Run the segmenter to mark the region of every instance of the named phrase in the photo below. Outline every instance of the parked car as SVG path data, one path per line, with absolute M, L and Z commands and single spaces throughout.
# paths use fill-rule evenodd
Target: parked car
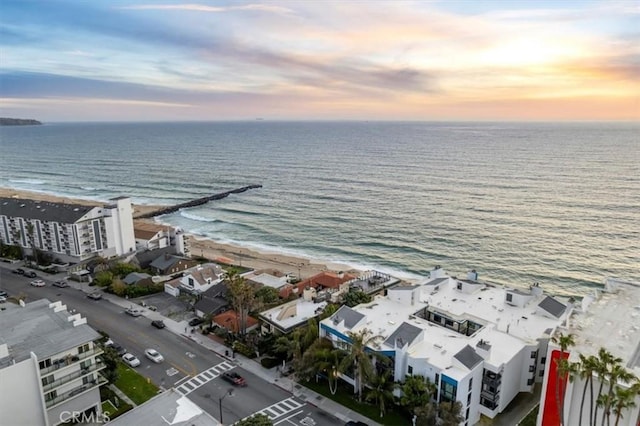
M 126 349 L 120 345 L 115 343 L 112 343 L 111 347 L 114 349 L 118 356 L 122 356 L 127 353 Z
M 367 426 L 369 425 L 365 423 L 360 421 L 349 421 L 344 425 L 347 426 Z
M 52 285 L 56 287 L 63 288 L 69 287 L 69 285 L 66 281 L 62 280 L 59 280 L 52 283 Z
M 166 326 L 162 320 L 155 320 L 151 322 L 152 326 L 157 327 L 155 328 L 162 329 L 166 327 Z
M 43 280 L 39 279 L 37 279 L 30 282 L 30 285 L 37 287 L 44 287 L 46 284 Z
M 92 292 L 87 295 L 88 298 L 95 300 L 100 300 L 102 297 L 101 293 L 97 292 Z
M 131 367 L 136 367 L 140 365 L 140 363 L 139 359 L 132 354 L 130 353 L 125 353 L 122 357 L 123 361 Z
M 24 273 L 25 276 L 31 278 L 36 278 L 37 276 L 37 274 L 33 271 L 28 271 Z
M 202 319 L 198 318 L 192 318 L 188 323 L 189 326 L 195 326 L 199 325 L 204 322 Z
M 163 356 L 156 350 L 150 348 L 145 350 L 145 356 L 151 360 L 156 363 L 160 363 L 164 361 L 164 360 Z
M 143 314 L 142 310 L 140 310 L 134 307 L 130 307 L 125 310 L 125 313 L 131 316 L 136 317 L 142 316 Z
M 247 385 L 245 379 L 237 373 L 235 372 L 224 372 L 222 375 L 222 379 L 237 386 L 245 386 Z
M 5 303 L 7 301 L 7 297 L 5 296 L 0 295 L 0 303 Z
M 2 290 L 0 290 L 0 296 L 8 297 L 8 293 L 6 291 Z
M 12 270 L 13 273 L 21 275 L 24 275 L 25 273 L 24 269 L 20 268 L 16 268 L 18 269 Z

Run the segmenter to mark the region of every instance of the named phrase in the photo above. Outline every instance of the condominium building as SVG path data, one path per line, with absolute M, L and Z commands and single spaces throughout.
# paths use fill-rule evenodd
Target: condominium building
M 620 389 L 628 391 L 632 382 L 640 379 L 640 284 L 622 280 L 609 278 L 605 280 L 603 288 L 598 290 L 592 295 L 586 296 L 576 308 L 565 326 L 556 331 L 556 337 L 571 335 L 575 343 L 563 351 L 558 344 L 550 343 L 546 356 L 549 360 L 549 367 L 545 373 L 537 422 L 537 426 L 555 426 L 560 424 L 560 415 L 563 415 L 563 426 L 572 426 L 594 424 L 614 424 L 618 426 L 640 426 L 640 390 L 636 390 L 625 403 L 614 401 L 611 409 L 607 411 L 603 406 L 596 408 L 599 393 L 617 398 L 616 386 Z M 631 381 L 626 382 L 619 380 L 611 385 L 607 377 L 602 381 L 596 371 L 591 374 L 572 374 L 571 380 L 564 379 L 560 380 L 557 367 L 559 358 L 564 355 L 573 364 L 590 357 L 600 358 L 601 348 L 606 350 L 613 358 L 621 361 L 619 365 L 633 377 Z M 562 395 L 563 406 L 561 411 L 557 395 Z
M 64 262 L 78 262 L 95 256 L 110 257 L 123 255 L 134 252 L 136 248 L 136 242 L 134 234 L 131 203 L 128 197 L 119 197 L 102 206 L 95 206 L 59 203 L 13 198 L 0 198 L 0 240 L 3 244 L 20 246 L 30 252 L 34 248 L 47 253 Z
M 350 333 L 358 334 L 368 330 L 374 338 L 368 349 L 391 359 L 394 381 L 403 381 L 407 375 L 419 375 L 436 384 L 436 401 L 460 401 L 465 421 L 461 424 L 470 425 L 477 423 L 482 415 L 493 418 L 505 410 L 511 401 L 521 392 L 532 392 L 536 382 L 541 382 L 546 363 L 545 355 L 550 335 L 566 320 L 572 309 L 572 305 L 545 294 L 539 285 L 533 285 L 526 291 L 519 289 L 493 285 L 479 281 L 476 271 L 471 271 L 464 280 L 449 276 L 440 267 L 431 271 L 430 278 L 413 285 L 388 288 L 386 296 L 376 296 L 371 302 L 351 308 L 344 306 L 320 324 L 320 335 L 331 339 L 335 346 L 348 350 L 351 340 Z M 342 377 L 352 384 L 352 378 Z
M 96 419 L 102 414 L 99 387 L 107 381 L 98 373 L 105 368 L 99 356 L 103 351 L 93 342 L 101 336 L 86 323 L 86 319 L 77 314 L 70 314 L 61 302 L 50 303 L 46 298 L 21 306 L 7 304 L 6 309 L 0 312 L 0 399 L 0 423 L 10 425 L 57 425 L 76 415 Z

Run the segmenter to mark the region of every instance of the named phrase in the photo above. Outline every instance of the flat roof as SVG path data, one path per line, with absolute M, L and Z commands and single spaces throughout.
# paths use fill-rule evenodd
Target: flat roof
M 56 312 L 53 305 L 48 299 L 41 299 L 27 304 L 23 307 L 17 306 L 0 312 L 0 344 L 6 343 L 8 347 L 9 356 L 0 360 L 0 367 L 8 365 L 14 360 L 18 362 L 29 358 L 31 351 L 41 360 L 82 345 L 102 337 L 95 330 L 85 323 L 84 324 L 74 325 L 73 317 L 59 301 L 56 305 L 65 308 Z
M 159 394 L 146 402 L 125 413 L 111 421 L 108 425 L 119 426 L 139 425 L 152 426 L 220 426 L 219 422 L 191 400 L 177 392 L 173 388 Z
M 387 294 L 401 294 L 407 291 L 415 291 L 419 297 L 413 298 L 414 303 L 401 301 L 380 295 L 376 296 L 371 302 L 351 308 L 342 307 L 330 318 L 323 320 L 324 324 L 341 333 L 358 332 L 366 328 L 380 338 L 372 348 L 381 351 L 394 349 L 395 336 L 404 336 L 413 342 L 408 350 L 412 357 L 428 359 L 430 363 L 443 369 L 452 368 L 452 359 L 462 351 L 462 364 L 473 361 L 464 350 L 467 345 L 475 350 L 480 339 L 492 346 L 486 362 L 498 366 L 510 359 L 527 345 L 537 345 L 540 338 L 550 338 L 549 333 L 560 325 L 567 314 L 563 314 L 560 318 L 552 318 L 536 313 L 539 303 L 547 297 L 544 293 L 537 296 L 531 294 L 528 302 L 521 307 L 506 304 L 506 294 L 509 288 L 478 283 L 476 290 L 471 293 L 457 290 L 457 279 L 439 277 L 416 286 L 390 289 Z M 480 329 L 469 336 L 434 323 L 422 317 L 426 311 L 436 312 L 451 319 L 460 321 L 469 320 L 481 325 Z M 358 319 L 348 324 L 341 320 L 355 315 Z M 415 331 L 417 327 L 421 330 L 421 335 Z M 436 283 L 440 288 L 434 291 Z
M 582 305 L 582 309 L 576 310 L 570 321 L 569 333 L 574 335 L 575 346 L 571 349 L 571 359 L 578 354 L 588 355 L 597 355 L 598 350 L 602 347 L 606 348 L 613 356 L 622 358 L 625 366 L 635 372 L 636 376 L 640 378 L 640 283 L 615 279 L 606 279 L 603 291 L 598 291 L 598 296 L 585 296 Z
M 283 330 L 289 329 L 321 314 L 324 309 L 327 305 L 326 301 L 315 303 L 311 301 L 306 301 L 300 297 L 300 299 L 280 305 L 260 313 L 260 316 L 277 326 Z
M 35 200 L 31 199 L 9 198 L 0 198 L 0 214 L 10 217 L 22 217 L 28 219 L 56 222 L 67 224 L 75 223 L 97 206 L 93 205 L 70 204 Z

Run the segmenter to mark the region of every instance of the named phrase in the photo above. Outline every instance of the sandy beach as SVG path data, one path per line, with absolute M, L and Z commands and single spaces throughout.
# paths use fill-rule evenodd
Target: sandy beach
M 191 256 L 196 257 L 204 257 L 210 260 L 233 264 L 254 269 L 275 269 L 285 273 L 291 273 L 304 279 L 323 271 L 348 272 L 358 272 L 349 266 L 343 264 L 319 262 L 312 259 L 251 249 L 219 242 L 189 233 L 189 242 L 191 249 Z M 105 204 L 97 201 L 77 199 L 33 192 L 0 187 L 0 197 L 21 198 L 70 204 L 95 205 L 97 206 Z M 134 220 L 136 215 L 143 214 L 157 209 L 161 206 L 147 205 L 134 205 Z M 153 219 L 137 219 L 151 222 L 155 223 Z

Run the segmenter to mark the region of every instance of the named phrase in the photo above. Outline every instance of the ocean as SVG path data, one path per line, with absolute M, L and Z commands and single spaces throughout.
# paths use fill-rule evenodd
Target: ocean
M 463 276 L 473 268 L 484 281 L 524 288 L 537 281 L 550 293 L 581 296 L 599 287 L 606 276 L 638 281 L 640 268 L 640 130 L 639 124 L 599 123 L 340 122 L 286 122 L 252 121 L 197 123 L 65 123 L 0 128 L 0 186 L 92 200 L 103 200 L 126 194 L 137 204 L 171 204 L 252 184 L 260 184 L 264 187 L 164 216 L 158 220 L 215 240 L 261 250 L 305 256 L 317 260 L 344 263 L 362 269 L 377 269 L 405 279 L 422 278 L 437 264 L 453 275 Z

